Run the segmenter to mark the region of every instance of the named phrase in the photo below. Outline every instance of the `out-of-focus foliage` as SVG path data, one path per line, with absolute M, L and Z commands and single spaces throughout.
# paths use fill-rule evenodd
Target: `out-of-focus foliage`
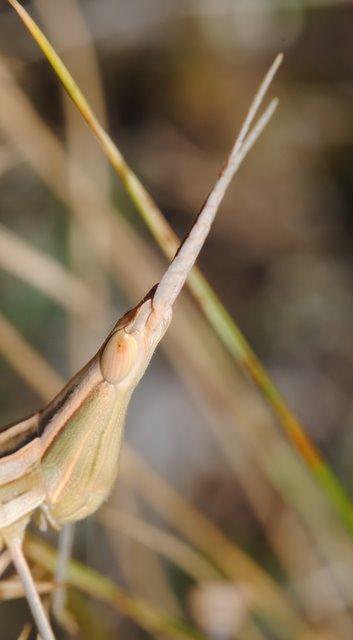
M 350 493 L 353 433 L 351 387 L 353 365 L 352 308 L 352 64 L 353 7 L 351 1 L 183 1 L 38 0 L 25 5 L 43 26 L 129 162 L 180 235 L 188 228 L 218 171 L 260 78 L 279 49 L 286 57 L 274 89 L 282 102 L 275 118 L 249 158 L 229 194 L 200 260 L 201 266 L 309 433 Z M 351 542 L 334 513 L 322 508 L 323 496 L 287 446 L 273 419 L 250 384 L 242 379 L 210 331 L 186 301 L 180 304 L 165 344 L 168 360 L 159 352 L 137 392 L 128 418 L 126 438 L 171 486 L 161 484 L 128 454 L 110 506 L 153 525 L 151 530 L 117 517 L 82 523 L 78 529 L 75 556 L 168 616 L 183 617 L 212 638 L 353 638 L 351 611 Z M 1 313 L 66 378 L 90 357 L 118 315 L 145 293 L 164 271 L 153 245 L 117 180 L 112 178 L 96 143 L 67 102 L 46 63 L 13 12 L 6 5 L 0 12 L 1 56 L 0 147 L 0 222 L 33 249 L 40 251 L 66 267 L 66 273 L 56 277 L 21 246 L 9 245 L 9 235 L 0 256 Z M 43 402 L 46 373 L 40 378 L 41 364 L 26 355 L 30 375 L 18 375 L 24 353 L 11 342 L 12 362 L 0 360 L 0 419 L 2 424 L 32 412 Z M 132 639 L 142 637 L 137 623 L 97 604 L 84 637 L 122 637 Z M 16 637 L 28 615 L 24 605 L 18 601 L 2 604 L 0 638 Z M 72 166 L 68 168 L 58 141 L 89 176 L 89 184 L 83 189 Z M 121 240 L 110 230 L 110 214 L 121 224 Z M 72 599 L 79 620 L 85 607 Z M 145 238 L 132 236 L 126 221 Z M 10 343 L 3 324 L 0 340 Z M 171 487 L 185 496 L 180 504 Z M 190 504 L 202 511 L 199 521 Z M 40 576 L 39 558 L 32 557 Z M 100 249 L 89 240 L 95 235 Z M 46 392 L 49 399 L 56 382 Z

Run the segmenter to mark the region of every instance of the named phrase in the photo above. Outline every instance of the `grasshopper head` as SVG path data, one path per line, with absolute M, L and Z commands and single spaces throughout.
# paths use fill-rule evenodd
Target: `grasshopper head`
M 170 323 L 172 316 L 172 310 L 171 306 L 163 308 L 153 306 L 153 301 L 156 288 L 155 286 L 140 303 L 133 309 L 127 312 L 117 323 L 102 348 L 100 355 L 100 366 L 104 379 L 109 383 L 117 385 L 135 386 L 142 376 L 158 343 L 164 335 Z

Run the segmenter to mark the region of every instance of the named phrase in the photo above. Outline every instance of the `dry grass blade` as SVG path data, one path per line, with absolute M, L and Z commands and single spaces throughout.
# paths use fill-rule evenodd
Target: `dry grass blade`
M 0 146 L 0 174 L 2 175 L 6 173 L 7 171 L 11 170 L 18 165 L 19 161 L 17 155 L 11 149 L 4 145 Z
M 22 583 L 18 580 L 14 579 L 8 580 L 1 580 L 0 585 L 0 600 L 10 600 L 25 597 L 25 594 Z M 44 595 L 51 594 L 55 588 L 55 583 L 50 581 L 36 580 L 35 584 L 37 591 L 40 595 Z
M 91 215 L 92 210 L 113 212 L 95 184 L 76 163 L 68 159 L 63 146 L 37 113 L 15 79 L 8 65 L 0 57 L 0 81 L 6 85 L 0 103 L 0 125 L 3 130 L 20 156 L 26 160 L 43 181 L 66 206 L 71 212 L 71 202 L 69 191 L 68 175 L 74 180 L 81 192 L 85 197 L 86 208 L 84 212 L 80 211 L 82 217 L 80 219 L 82 231 L 89 240 L 93 252 L 104 265 L 110 265 L 111 249 L 111 242 L 107 243 L 104 237 L 99 234 L 100 226 L 96 220 L 96 216 Z M 79 211 L 75 210 L 74 214 L 79 215 Z
M 206 559 L 189 545 L 174 535 L 146 522 L 140 518 L 124 512 L 107 507 L 103 507 L 100 511 L 98 516 L 99 520 L 105 524 L 107 528 L 122 533 L 126 536 L 135 540 L 141 544 L 147 546 L 163 556 L 173 563 L 197 581 L 203 581 L 220 578 L 220 572 L 216 570 L 213 564 Z
M 108 248 L 111 244 L 110 215 L 106 209 L 88 205 L 90 200 L 83 195 L 81 180 L 77 178 L 77 166 L 96 186 L 103 201 L 110 202 L 110 169 L 107 160 L 98 147 L 64 90 L 62 90 L 66 140 L 66 157 L 72 160 L 67 163 L 68 177 L 68 185 L 67 200 L 70 208 L 69 249 L 71 267 L 77 276 L 89 283 L 95 292 L 95 299 L 89 310 L 91 326 L 83 326 L 75 316 L 69 318 L 69 342 L 71 371 L 77 370 L 86 356 L 87 351 L 93 340 L 100 339 L 99 326 L 109 326 L 110 318 L 110 297 L 109 276 L 100 259 L 92 253 L 91 245 L 83 235 L 81 221 L 97 230 L 103 244 Z M 63 0 L 58 4 L 49 4 L 44 0 L 36 0 L 35 7 L 59 49 L 65 49 L 64 58 L 67 64 L 74 68 L 102 123 L 107 121 L 103 89 L 96 52 L 79 4 L 76 0 Z M 63 27 L 66 23 L 70 25 L 70 34 Z M 72 47 L 67 48 L 68 36 Z M 77 42 L 81 43 L 77 52 Z
M 284 637 L 293 637 L 303 640 L 333 640 L 338 636 L 326 628 L 312 629 L 306 624 L 304 618 L 295 611 L 286 600 L 271 578 L 263 572 L 259 566 L 234 544 L 215 526 L 209 521 L 149 467 L 136 453 L 129 448 L 125 447 L 122 463 L 122 472 L 126 480 L 152 507 L 158 511 L 169 524 L 215 563 L 229 579 L 248 585 L 254 600 L 254 610 L 268 617 L 277 633 L 282 633 Z
M 88 309 L 95 303 L 95 297 L 93 291 L 82 281 L 49 256 L 31 246 L 5 227 L 0 224 L 0 267 L 31 285 L 56 302 L 65 309 L 86 319 Z
M 20 636 L 18 636 L 17 640 L 29 640 L 31 633 L 32 629 L 32 625 L 30 624 L 26 624 L 23 628 L 21 633 Z
M 130 448 L 125 447 L 122 461 L 121 472 L 126 480 L 152 507 L 160 512 L 169 524 L 208 557 L 218 566 L 225 576 L 237 581 L 246 582 L 256 595 L 257 604 L 269 612 L 271 616 L 284 620 L 294 629 L 298 629 L 298 633 L 303 633 L 305 626 L 291 608 L 270 578 L 238 547 L 234 544 L 214 525 L 209 521 L 151 469 L 143 461 L 137 453 Z
M 16 371 L 38 395 L 49 401 L 58 391 L 63 384 L 63 381 L 45 361 L 16 330 L 13 326 L 5 317 L 0 314 L 0 351 L 6 359 Z M 36 374 L 32 375 L 35 370 Z
M 6 570 L 11 563 L 11 556 L 8 550 L 4 549 L 1 553 L 0 558 L 0 577 Z

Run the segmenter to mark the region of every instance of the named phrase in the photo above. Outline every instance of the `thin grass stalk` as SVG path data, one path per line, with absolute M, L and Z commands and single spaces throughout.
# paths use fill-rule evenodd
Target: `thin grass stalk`
M 42 602 L 38 594 L 35 583 L 26 560 L 21 543 L 17 541 L 11 541 L 11 544 L 8 544 L 13 562 L 17 572 L 21 579 L 26 595 L 27 600 L 37 627 L 40 633 L 42 640 L 55 640 L 55 638 L 48 619 Z

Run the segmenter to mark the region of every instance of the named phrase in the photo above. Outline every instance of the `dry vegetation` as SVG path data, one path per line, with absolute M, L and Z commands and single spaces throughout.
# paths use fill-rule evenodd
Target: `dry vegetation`
M 197 2 L 36 0 L 26 5 L 59 51 L 96 113 L 180 236 L 185 232 L 207 193 L 259 81 L 278 49 L 285 51 L 285 63 L 274 85 L 281 107 L 229 193 L 200 262 L 214 288 L 247 337 L 308 434 L 336 474 L 348 495 L 352 493 L 352 373 L 353 367 L 352 306 L 352 55 L 353 3 L 320 1 Z M 85 639 L 191 638 L 196 633 L 205 638 L 253 640 L 352 640 L 353 518 L 316 459 L 301 457 L 283 431 L 281 420 L 244 371 L 244 362 L 227 351 L 188 295 L 178 301 L 173 323 L 130 406 L 119 482 L 107 506 L 77 528 L 69 581 L 70 610 Z M 10 7 L 2 6 L 0 14 L 0 143 L 0 424 L 19 419 L 50 399 L 64 381 L 92 355 L 117 317 L 158 281 L 166 265 L 92 135 L 59 86 L 52 71 Z M 0 603 L 0 640 L 18 637 L 29 615 L 22 599 Z M 25 548 L 38 580 L 50 581 L 55 560 L 52 550 L 37 540 L 35 526 Z M 18 586 L 4 581 L 3 597 Z M 58 638 L 68 637 L 58 628 Z

